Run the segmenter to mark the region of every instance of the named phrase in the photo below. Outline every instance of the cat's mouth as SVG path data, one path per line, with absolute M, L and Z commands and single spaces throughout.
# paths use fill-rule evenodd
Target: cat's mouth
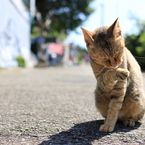
M 105 67 L 110 70 L 112 69 L 116 69 L 120 66 L 112 66 L 114 67 L 110 66 L 111 67 Z

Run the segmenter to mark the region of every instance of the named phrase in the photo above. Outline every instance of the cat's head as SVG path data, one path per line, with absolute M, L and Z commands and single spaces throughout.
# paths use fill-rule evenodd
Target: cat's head
M 116 19 L 116 21 L 109 27 L 103 27 L 99 28 L 92 32 L 93 31 L 89 31 L 83 28 L 81 28 L 83 33 L 86 44 L 88 51 L 89 54 L 93 61 L 97 63 L 98 64 L 102 65 L 106 68 L 114 68 L 120 65 L 122 61 L 122 57 L 125 45 L 124 41 L 120 27 L 118 19 Z

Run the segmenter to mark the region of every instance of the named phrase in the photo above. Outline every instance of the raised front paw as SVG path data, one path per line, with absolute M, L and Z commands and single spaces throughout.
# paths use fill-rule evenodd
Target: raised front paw
M 114 130 L 114 126 L 109 125 L 105 124 L 103 124 L 102 126 L 101 124 L 99 131 L 104 132 L 112 132 Z
M 127 79 L 130 73 L 128 70 L 120 68 L 119 67 L 116 71 L 116 79 L 120 81 L 124 81 L 123 80 Z

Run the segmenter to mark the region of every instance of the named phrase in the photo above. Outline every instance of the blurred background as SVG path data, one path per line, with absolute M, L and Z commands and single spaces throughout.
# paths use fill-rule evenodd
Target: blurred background
M 85 45 L 82 33 L 81 32 L 80 27 L 83 27 L 89 30 L 93 30 L 101 26 L 108 26 L 112 24 L 118 16 L 120 23 L 126 41 L 126 45 L 131 51 L 141 66 L 142 70 L 145 70 L 145 11 L 144 7 L 145 5 L 145 1 L 143 0 L 134 1 L 130 0 L 126 1 L 126 0 L 70 0 L 5 0 L 0 2 L 0 61 L 0 68 L 27 67 L 43 67 L 56 66 L 54 67 L 65 65 L 69 66 L 85 64 L 89 63 L 89 57 Z

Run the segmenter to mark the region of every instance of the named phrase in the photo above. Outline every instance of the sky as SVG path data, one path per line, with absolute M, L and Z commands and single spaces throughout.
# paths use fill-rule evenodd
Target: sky
M 84 39 L 81 31 L 80 27 L 82 27 L 88 30 L 92 31 L 99 27 L 104 26 L 109 26 L 117 19 L 115 18 L 119 18 L 119 22 L 124 36 L 126 34 L 131 34 L 136 32 L 135 21 L 132 19 L 130 19 L 131 15 L 132 17 L 133 15 L 141 20 L 145 20 L 145 0 L 93 0 L 95 1 L 90 4 L 90 7 L 94 8 L 95 10 L 88 18 L 83 24 L 76 29 L 76 32 L 74 31 L 69 34 L 65 41 L 67 43 L 73 43 L 82 47 L 85 47 Z

